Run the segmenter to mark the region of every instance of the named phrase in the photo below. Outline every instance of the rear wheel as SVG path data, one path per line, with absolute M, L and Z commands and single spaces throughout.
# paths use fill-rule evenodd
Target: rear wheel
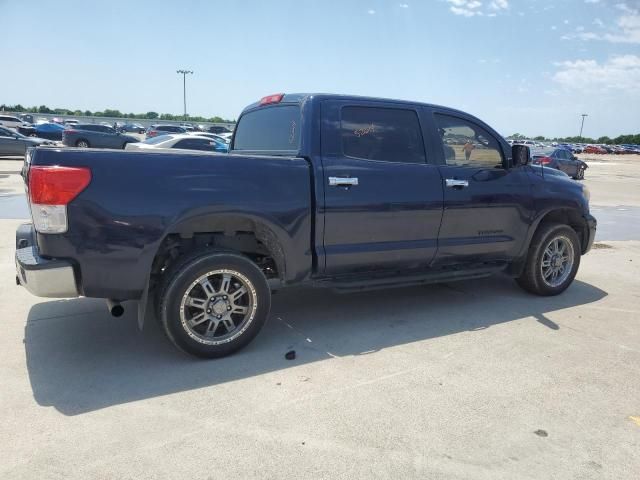
M 541 225 L 535 234 L 529 249 L 524 272 L 516 280 L 519 285 L 528 292 L 543 296 L 549 296 L 556 295 L 564 291 L 572 282 L 577 272 L 580 262 L 581 248 L 577 234 L 570 226 L 558 224 Z
M 222 252 L 201 252 L 184 260 L 169 272 L 160 296 L 160 319 L 167 337 L 180 349 L 195 356 L 210 358 L 226 356 L 246 346 L 258 333 L 266 321 L 270 308 L 270 290 L 264 274 L 250 259 L 239 254 Z
M 580 180 L 584 179 L 584 175 L 585 169 L 584 167 L 579 167 L 576 177 L 576 179 Z
M 37 135 L 34 131 L 33 133 L 30 133 L 29 136 L 32 137 L 37 137 Z
M 81 139 L 76 142 L 76 147 L 83 148 L 89 148 L 89 144 L 87 140 Z

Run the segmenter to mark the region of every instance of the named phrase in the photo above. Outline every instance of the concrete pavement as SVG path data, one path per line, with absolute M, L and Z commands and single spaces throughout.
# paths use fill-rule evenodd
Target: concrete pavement
M 516 479 L 635 479 L 640 466 L 640 241 L 605 241 L 583 258 L 577 280 L 564 294 L 547 299 L 528 295 L 506 278 L 341 295 L 329 291 L 306 289 L 285 290 L 275 295 L 270 321 L 251 346 L 231 357 L 213 361 L 195 360 L 175 350 L 152 322 L 138 332 L 132 307 L 119 319 L 109 317 L 103 301 L 89 299 L 49 300 L 35 298 L 14 283 L 14 230 L 20 220 L 0 220 L 0 307 L 4 324 L 0 338 L 0 478 L 5 479 L 345 478 Z M 0 188 L 17 193 L 13 178 L 2 178 Z M 285 361 L 284 353 L 294 348 L 297 359 Z

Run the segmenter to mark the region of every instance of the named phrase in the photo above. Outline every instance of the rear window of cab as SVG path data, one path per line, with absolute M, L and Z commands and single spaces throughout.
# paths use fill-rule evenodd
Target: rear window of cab
M 276 152 L 298 152 L 300 144 L 300 105 L 278 105 L 258 108 L 245 113 L 240 119 L 235 133 L 233 150 Z

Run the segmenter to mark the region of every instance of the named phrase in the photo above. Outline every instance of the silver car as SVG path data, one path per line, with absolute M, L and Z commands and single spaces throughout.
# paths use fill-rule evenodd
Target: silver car
M 4 127 L 0 127 L 0 156 L 23 156 L 25 153 L 27 148 L 43 145 L 55 145 L 55 142 L 49 140 L 38 138 L 25 136 L 17 132 Z

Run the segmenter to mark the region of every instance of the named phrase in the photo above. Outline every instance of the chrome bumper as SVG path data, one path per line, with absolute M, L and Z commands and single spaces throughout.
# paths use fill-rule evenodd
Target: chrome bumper
M 79 297 L 73 266 L 68 261 L 56 259 L 46 259 L 38 255 L 37 248 L 33 240 L 34 236 L 28 225 L 21 225 L 16 233 L 16 252 L 15 257 L 17 282 L 33 294 L 40 297 L 59 298 Z

